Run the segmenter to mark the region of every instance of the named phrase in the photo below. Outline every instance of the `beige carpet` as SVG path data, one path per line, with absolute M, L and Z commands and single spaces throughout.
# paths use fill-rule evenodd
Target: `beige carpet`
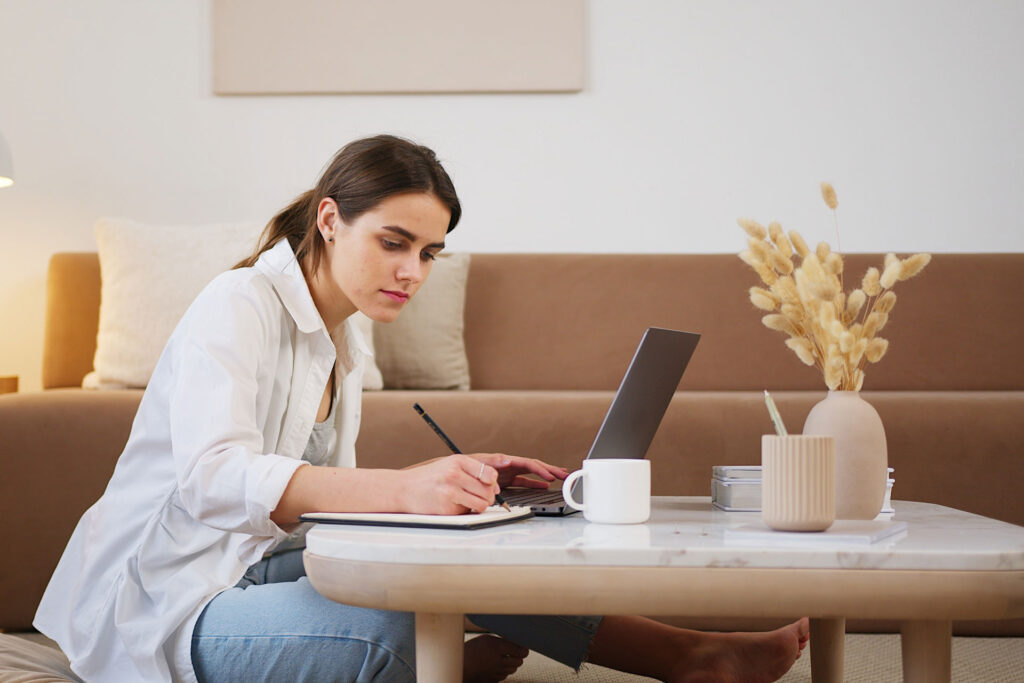
M 1024 683 L 1024 638 L 989 638 L 955 637 L 953 641 L 953 681 L 959 683 Z M 847 634 L 845 646 L 845 683 L 888 683 L 902 681 L 899 635 Z M 635 683 L 648 682 L 654 679 L 621 673 L 587 664 L 578 675 L 568 668 L 533 652 L 518 672 L 507 683 Z M 785 683 L 811 683 L 810 655 L 805 654 L 781 680 Z

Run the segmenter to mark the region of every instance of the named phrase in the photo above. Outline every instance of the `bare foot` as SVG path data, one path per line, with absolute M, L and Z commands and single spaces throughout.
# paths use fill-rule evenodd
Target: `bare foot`
M 700 642 L 694 642 L 692 632 L 687 633 L 685 645 L 691 648 L 689 656 L 680 661 L 676 673 L 668 680 L 683 683 L 769 683 L 782 677 L 801 655 L 809 640 L 809 623 L 806 617 L 774 631 L 759 633 L 706 633 Z
M 464 650 L 463 683 L 498 683 L 514 673 L 522 664 L 529 650 L 507 640 L 493 635 L 482 635 L 465 642 Z

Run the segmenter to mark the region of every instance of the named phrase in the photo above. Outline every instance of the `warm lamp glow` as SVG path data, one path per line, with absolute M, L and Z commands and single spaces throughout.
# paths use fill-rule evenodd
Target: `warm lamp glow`
M 13 185 L 13 179 L 6 177 L 0 176 L 0 188 L 4 188 Z

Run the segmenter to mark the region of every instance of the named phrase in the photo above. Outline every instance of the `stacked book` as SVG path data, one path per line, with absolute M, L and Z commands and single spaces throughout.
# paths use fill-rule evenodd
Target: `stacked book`
M 739 512 L 761 512 L 761 486 L 762 482 L 760 466 L 714 466 L 711 484 L 711 496 L 713 506 L 721 510 Z M 891 502 L 891 494 L 894 480 L 891 476 L 895 469 L 890 467 L 888 473 L 886 493 L 878 519 L 891 518 L 895 512 Z
M 711 484 L 711 492 L 712 504 L 717 508 L 728 511 L 747 511 L 756 512 L 761 510 L 761 466 L 714 466 Z

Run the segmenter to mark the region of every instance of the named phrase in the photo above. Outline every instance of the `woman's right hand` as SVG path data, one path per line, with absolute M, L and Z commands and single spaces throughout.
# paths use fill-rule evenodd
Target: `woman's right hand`
M 422 465 L 400 471 L 402 488 L 401 497 L 403 511 L 422 514 L 461 514 L 468 511 L 479 512 L 494 504 L 495 494 L 500 491 L 497 481 L 497 471 L 492 467 L 463 454 L 457 454 L 430 461 Z

